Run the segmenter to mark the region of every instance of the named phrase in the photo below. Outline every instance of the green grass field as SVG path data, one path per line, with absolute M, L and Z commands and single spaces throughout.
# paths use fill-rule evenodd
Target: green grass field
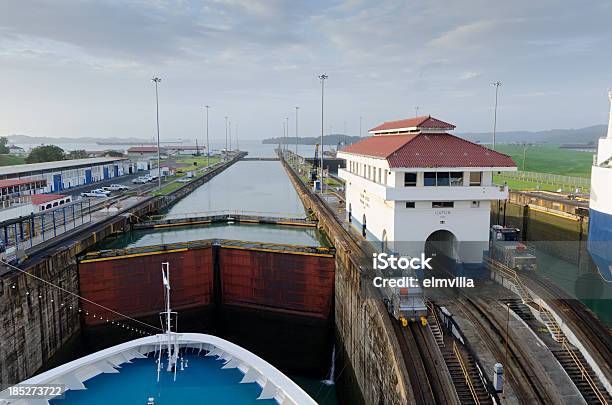
M 207 164 L 208 158 L 205 156 L 190 156 L 182 158 L 176 159 L 176 163 L 187 164 L 191 164 L 192 166 L 194 162 L 197 162 L 197 168 L 208 165 Z M 218 163 L 221 159 L 220 157 L 216 156 L 211 156 L 210 159 L 210 164 L 212 165 Z
M 14 165 L 25 164 L 25 158 L 23 157 L 8 155 L 0 155 L 0 166 L 9 166 Z
M 519 145 L 498 145 L 496 148 L 497 151 L 511 156 L 514 161 L 517 165 L 518 170 L 522 170 L 534 172 L 558 174 L 575 177 L 590 177 L 592 163 L 593 161 L 593 154 L 589 152 L 582 152 L 560 148 L 556 146 L 529 146 L 527 149 L 524 170 L 523 167 L 523 147 Z

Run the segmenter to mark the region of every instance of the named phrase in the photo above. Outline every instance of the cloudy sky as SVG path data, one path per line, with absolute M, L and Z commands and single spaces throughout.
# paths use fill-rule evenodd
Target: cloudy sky
M 289 116 L 293 135 L 294 106 L 300 106 L 300 135 L 317 135 L 320 131 L 320 86 L 317 75 L 326 72 L 326 130 L 359 132 L 359 116 L 363 116 L 364 130 L 385 120 L 414 116 L 416 104 L 422 112 L 456 123 L 458 131 L 487 131 L 491 129 L 494 97 L 493 81 L 501 80 L 498 130 L 584 127 L 608 122 L 607 88 L 612 86 L 612 1 L 492 0 L 332 1 L 234 0 L 186 1 L 142 0 L 123 1 L 3 0 L 0 6 L 0 134 L 26 134 L 40 136 L 106 136 L 151 138 L 155 132 L 153 75 L 161 76 L 160 105 L 162 139 L 202 137 L 203 105 L 210 104 L 211 136 L 222 138 L 225 114 L 238 124 L 240 138 L 257 139 L 281 134 L 283 117 Z

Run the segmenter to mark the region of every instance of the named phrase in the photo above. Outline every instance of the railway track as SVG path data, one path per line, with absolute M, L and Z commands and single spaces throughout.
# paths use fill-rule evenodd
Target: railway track
M 511 333 L 508 334 L 507 349 L 505 345 L 506 339 L 504 325 L 505 321 L 501 320 L 505 315 L 501 313 L 506 311 L 493 310 L 491 302 L 483 302 L 479 299 L 471 298 L 464 295 L 455 302 L 468 320 L 472 323 L 489 350 L 497 360 L 508 359 L 504 362 L 507 380 L 511 385 L 516 396 L 520 403 L 527 404 L 559 404 L 563 402 L 558 394 L 556 387 L 537 363 L 513 338 Z

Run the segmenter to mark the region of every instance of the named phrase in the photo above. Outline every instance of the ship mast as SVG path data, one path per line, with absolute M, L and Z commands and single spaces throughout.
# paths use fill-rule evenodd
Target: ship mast
M 162 278 L 164 291 L 165 309 L 160 315 L 162 326 L 164 333 L 160 337 L 160 353 L 158 361 L 158 382 L 159 380 L 159 372 L 161 368 L 161 346 L 164 339 L 167 341 L 165 342 L 168 356 L 167 371 L 170 372 L 174 372 L 174 379 L 176 380 L 177 365 L 179 350 L 175 334 L 172 329 L 173 317 L 176 324 L 177 313 L 171 310 L 170 303 L 170 292 L 171 288 L 170 283 L 170 270 L 168 262 L 162 262 Z

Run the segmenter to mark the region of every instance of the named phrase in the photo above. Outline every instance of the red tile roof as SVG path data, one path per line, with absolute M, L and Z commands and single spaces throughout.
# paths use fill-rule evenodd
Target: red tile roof
M 42 182 L 46 185 L 46 180 L 38 179 L 11 179 L 7 180 L 0 180 L 0 188 L 4 188 L 8 187 L 21 185 L 32 184 L 36 182 Z
M 39 194 L 35 195 L 31 195 L 31 202 L 36 205 L 41 204 L 59 199 L 66 197 L 66 195 L 54 194 Z
M 451 130 L 455 129 L 455 126 L 430 116 L 421 116 L 413 118 L 386 122 L 369 130 L 372 132 L 376 132 L 394 130 L 406 128 L 421 128 L 434 129 Z
M 456 136 L 444 133 L 436 133 L 434 134 L 385 135 L 374 136 L 344 148 L 341 152 L 386 159 L 391 168 L 412 167 L 426 168 L 445 167 L 517 167 L 509 156 L 499 153 Z

